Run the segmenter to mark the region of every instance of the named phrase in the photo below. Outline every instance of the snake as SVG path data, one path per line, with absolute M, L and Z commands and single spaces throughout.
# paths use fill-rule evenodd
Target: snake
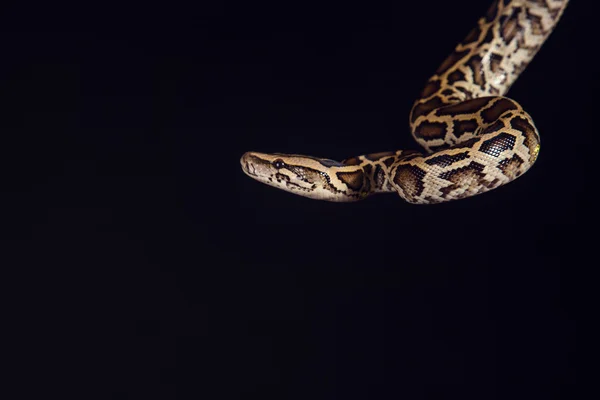
M 245 174 L 262 183 L 308 198 L 338 202 L 356 201 L 378 193 L 396 193 L 404 200 L 412 204 L 433 204 L 462 199 L 484 193 L 513 181 L 530 169 L 537 159 L 540 151 L 540 135 L 530 115 L 514 100 L 504 96 L 540 49 L 557 24 L 569 0 L 495 0 L 466 37 L 442 63 L 429 79 L 409 113 L 409 125 L 413 138 L 425 151 L 399 150 L 367 154 L 346 159 L 340 162 L 326 158 L 292 154 L 247 152 L 242 155 L 240 162 Z

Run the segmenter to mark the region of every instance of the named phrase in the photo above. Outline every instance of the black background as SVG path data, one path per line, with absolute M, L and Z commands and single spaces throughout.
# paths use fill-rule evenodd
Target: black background
M 592 248 L 590 209 L 592 125 L 588 123 L 591 86 L 598 84 L 589 62 L 589 35 L 581 29 L 582 1 L 571 4 L 549 41 L 509 93 L 532 115 L 542 135 L 542 151 L 534 168 L 514 183 L 485 195 L 437 206 L 410 206 L 394 195 L 376 196 L 359 203 L 337 204 L 307 200 L 261 185 L 242 174 L 238 158 L 247 150 L 306 154 L 337 159 L 370 152 L 416 147 L 408 131 L 408 111 L 427 79 L 487 8 L 487 2 L 462 0 L 451 2 L 381 2 L 370 4 L 283 2 L 274 3 L 233 2 L 187 5 L 32 4 L 4 5 L 1 15 L 0 113 L 4 217 L 2 242 L 8 286 L 23 283 L 6 304 L 17 319 L 13 326 L 22 342 L 15 371 L 35 371 L 64 389 L 78 387 L 80 398 L 334 399 L 439 398 L 454 390 L 491 399 L 513 391 L 511 384 L 527 384 L 533 397 L 557 398 L 570 392 L 576 380 L 576 308 L 582 299 L 578 274 Z

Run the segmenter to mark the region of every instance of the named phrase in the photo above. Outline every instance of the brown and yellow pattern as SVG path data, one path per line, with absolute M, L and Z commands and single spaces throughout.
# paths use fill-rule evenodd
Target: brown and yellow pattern
M 409 122 L 413 138 L 426 150 L 426 154 L 414 151 L 381 152 L 351 158 L 341 162 L 307 156 L 249 152 L 242 156 L 241 163 L 245 173 L 263 183 L 310 198 L 342 202 L 359 200 L 375 193 L 397 192 L 405 201 L 417 204 L 430 204 L 465 198 L 489 191 L 513 180 L 525 173 L 536 162 L 540 147 L 540 138 L 532 119 L 516 101 L 503 96 L 536 54 L 555 27 L 569 0 L 496 0 L 470 33 L 443 62 L 428 82 L 410 112 Z

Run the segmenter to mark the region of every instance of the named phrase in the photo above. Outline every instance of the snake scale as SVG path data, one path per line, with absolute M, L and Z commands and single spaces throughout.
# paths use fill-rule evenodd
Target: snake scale
M 429 80 L 410 112 L 409 121 L 413 137 L 427 152 L 399 150 L 358 156 L 340 162 L 309 156 L 247 152 L 241 158 L 242 169 L 249 176 L 263 183 L 309 198 L 339 202 L 355 201 L 376 193 L 397 192 L 403 200 L 415 204 L 432 204 L 465 198 L 492 190 L 513 180 L 525 173 L 536 162 L 540 147 L 539 134 L 529 114 L 515 101 L 503 96 L 541 47 L 554 28 L 567 5 L 568 0 L 496 0 L 475 27 L 445 60 Z

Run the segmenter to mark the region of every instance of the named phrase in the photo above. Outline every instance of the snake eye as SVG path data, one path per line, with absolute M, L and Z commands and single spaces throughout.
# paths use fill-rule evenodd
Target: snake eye
M 276 159 L 272 164 L 276 169 L 280 169 L 284 167 L 285 165 L 284 161 L 280 159 Z

